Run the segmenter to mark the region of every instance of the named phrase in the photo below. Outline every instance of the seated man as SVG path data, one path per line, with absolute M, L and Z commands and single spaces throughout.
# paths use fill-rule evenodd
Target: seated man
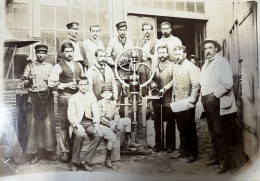
M 80 77 L 77 81 L 77 86 L 79 91 L 70 97 L 68 103 L 68 108 L 67 112 L 68 116 L 68 120 L 70 121 L 70 136 L 74 133 L 74 138 L 72 139 L 73 143 L 72 154 L 72 158 L 70 166 L 70 171 L 76 171 L 77 167 L 81 166 L 87 171 L 93 171 L 89 164 L 90 164 L 94 153 L 100 142 L 102 138 L 103 134 L 102 130 L 100 128 L 100 114 L 98 109 L 97 100 L 95 96 L 92 92 L 88 92 L 88 82 L 87 77 Z M 93 139 L 86 153 L 80 159 L 80 154 L 82 146 L 86 133 L 92 137 Z
M 114 100 L 113 102 L 111 99 L 113 94 L 112 91 L 112 87 L 108 86 L 103 86 L 102 88 L 102 92 L 101 97 L 104 98 L 98 101 L 98 105 L 100 112 L 101 120 L 100 120 L 102 128 L 104 127 L 109 128 L 113 131 L 117 130 L 124 131 L 125 131 L 126 144 L 126 148 L 135 147 L 137 147 L 141 145 L 133 142 L 132 143 L 131 136 L 131 119 L 126 117 L 124 118 L 120 118 L 119 111 L 119 107 L 115 105 L 118 103 Z

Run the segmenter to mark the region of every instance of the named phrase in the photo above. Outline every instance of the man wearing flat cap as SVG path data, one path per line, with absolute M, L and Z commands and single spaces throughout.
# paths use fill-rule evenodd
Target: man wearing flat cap
M 106 50 L 107 54 L 107 63 L 113 70 L 114 68 L 116 59 L 123 51 L 130 48 L 134 46 L 133 41 L 126 36 L 127 30 L 127 25 L 125 21 L 124 21 L 117 23 L 116 26 L 118 34 L 119 35 L 111 40 L 110 41 Z M 121 99 L 122 85 L 119 80 L 118 81 L 116 77 L 116 81 L 118 89 L 119 101 Z
M 71 22 L 66 25 L 68 29 L 69 38 L 63 41 L 62 41 L 61 45 L 65 42 L 71 42 L 74 47 L 74 54 L 73 61 L 76 61 L 81 63 L 83 67 L 87 66 L 87 58 L 83 43 L 80 41 L 78 39 L 79 23 L 77 22 Z M 62 55 L 63 55 L 61 51 L 60 53 L 60 45 L 58 45 L 57 50 L 58 48 L 58 53 L 57 62 L 61 61 L 63 59 Z
M 220 44 L 215 40 L 211 38 L 208 38 L 201 43 L 201 49 L 204 50 L 206 59 L 205 63 L 202 68 L 200 76 L 201 95 L 202 97 L 201 99 L 205 113 L 208 125 L 208 129 L 211 137 L 213 149 L 213 154 L 210 158 L 206 164 L 211 165 L 220 164 L 218 172 L 219 174 L 224 173 L 229 169 L 229 134 L 229 127 L 231 119 L 234 118 L 237 109 L 234 94 L 232 89 L 233 83 L 232 71 L 228 62 L 226 59 L 218 54 L 221 50 Z
M 40 44 L 35 46 L 35 50 L 37 59 L 33 62 L 29 62 L 24 71 L 23 77 L 21 78 L 22 82 L 22 86 L 29 89 L 28 91 L 32 104 L 32 117 L 28 123 L 28 139 L 26 151 L 30 160 L 29 162 L 33 164 L 45 157 L 50 160 L 56 160 L 56 157 L 54 153 L 56 146 L 56 137 L 54 117 L 54 112 L 53 114 L 54 107 L 53 100 L 53 96 L 52 92 L 48 88 L 47 81 L 53 66 L 45 61 L 46 55 L 47 57 L 48 48 L 46 45 Z

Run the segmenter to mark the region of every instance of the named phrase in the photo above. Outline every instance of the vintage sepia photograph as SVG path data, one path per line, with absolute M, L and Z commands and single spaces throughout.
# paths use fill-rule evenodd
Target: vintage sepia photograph
M 260 58 L 259 41 L 260 8 L 257 0 L 229 0 L 225 1 L 201 0 L 196 1 L 172 0 L 1 0 L 0 5 L 0 139 L 0 181 L 34 181 L 99 180 L 103 181 L 126 180 L 132 181 L 183 180 L 217 181 L 222 180 L 243 181 L 260 180 Z

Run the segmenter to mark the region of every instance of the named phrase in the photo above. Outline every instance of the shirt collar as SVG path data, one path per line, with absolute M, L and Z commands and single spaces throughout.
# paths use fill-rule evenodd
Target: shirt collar
M 36 59 L 35 63 L 37 66 L 41 65 L 45 65 L 46 64 L 45 60 L 41 63 L 37 60 Z
M 69 36 L 69 39 L 74 42 L 77 42 L 77 38 L 75 38 L 71 36 Z

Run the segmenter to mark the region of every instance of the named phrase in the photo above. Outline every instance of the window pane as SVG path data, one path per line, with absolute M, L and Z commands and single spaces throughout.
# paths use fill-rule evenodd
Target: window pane
M 24 54 L 22 55 L 15 55 L 14 58 L 14 79 L 20 79 L 22 77 L 25 67 L 27 64 L 27 60 L 28 54 L 24 55 Z
M 21 28 L 29 28 L 29 6 L 26 4 L 13 4 L 13 23 L 14 27 Z
M 184 11 L 184 2 L 176 2 L 176 10 L 180 11 Z
M 154 0 L 153 5 L 153 7 L 159 9 L 163 9 L 163 1 L 159 0 Z
M 109 13 L 110 12 L 106 11 L 99 10 L 98 13 L 98 24 L 103 27 L 100 28 L 102 28 L 102 32 L 109 32 L 110 30 L 110 22 Z
M 14 29 L 13 32 L 13 34 L 14 38 L 21 39 L 30 38 L 29 31 L 29 30 Z M 27 47 L 18 48 L 16 51 L 16 53 L 25 53 L 29 54 L 30 51 L 29 46 L 25 46 Z
M 55 52 L 55 32 L 53 31 L 41 31 L 41 38 L 42 38 L 41 42 L 42 44 L 46 44 L 48 47 L 48 54 L 54 54 Z
M 106 46 L 107 47 L 110 40 L 110 34 L 108 33 L 101 33 L 100 35 L 100 39 L 103 43 L 106 50 Z
M 67 0 L 40 0 L 40 4 L 43 5 L 49 6 L 62 7 L 68 7 L 69 3 L 69 1 Z
M 195 12 L 195 3 L 193 2 L 186 2 L 186 11 L 189 12 Z
M 196 12 L 203 13 L 205 12 L 204 7 L 204 2 L 196 2 Z
M 13 0 L 14 3 L 29 3 L 29 0 Z
M 54 30 L 55 28 L 55 10 L 54 12 L 55 8 L 53 7 L 47 7 L 41 6 L 40 11 L 41 9 L 41 20 L 40 18 L 41 24 L 40 22 L 41 26 L 41 30 Z
M 67 30 L 67 27 L 66 26 L 69 22 L 69 13 L 67 8 L 56 8 L 56 29 L 63 30 Z
M 84 10 L 76 9 L 71 9 L 71 22 L 78 22 L 79 24 L 79 29 L 80 31 L 84 31 L 84 17 L 83 19 L 84 15 Z
M 174 2 L 170 2 L 166 1 L 164 3 L 165 5 L 164 6 L 166 10 L 174 10 Z
M 130 1 L 131 3 L 129 7 L 133 6 L 134 7 L 139 7 L 140 5 L 140 1 L 138 0 L 132 0 Z
M 7 28 L 11 28 L 12 26 L 12 5 L 10 5 L 6 7 L 6 24 Z
M 128 32 L 129 38 L 134 39 L 134 38 L 137 39 L 141 39 L 141 33 L 142 32 L 141 28 L 142 30 L 141 25 L 141 17 L 135 16 L 128 16 Z
M 141 7 L 150 8 L 152 8 L 152 1 L 150 0 L 141 0 Z
M 66 31 L 56 31 L 56 37 L 57 35 L 56 40 L 56 48 L 55 53 L 59 53 L 57 51 L 60 49 L 63 41 L 68 39 L 68 32 Z
M 70 2 L 72 7 L 84 8 L 91 9 L 97 9 L 97 1 L 95 0 L 71 0 Z
M 98 3 L 98 9 L 109 10 L 109 0 L 99 0 Z
M 85 10 L 85 27 L 86 31 L 89 31 L 89 27 L 92 25 L 96 25 L 97 23 L 97 11 L 95 10 Z

